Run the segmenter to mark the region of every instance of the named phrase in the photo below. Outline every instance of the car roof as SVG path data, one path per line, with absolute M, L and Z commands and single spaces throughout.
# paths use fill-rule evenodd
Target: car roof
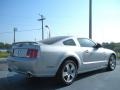
M 65 39 L 76 38 L 87 39 L 89 38 L 82 38 L 78 36 L 55 36 L 57 37 L 53 37 L 46 39 L 42 40 L 39 42 L 45 44 L 49 45 L 53 44 Z

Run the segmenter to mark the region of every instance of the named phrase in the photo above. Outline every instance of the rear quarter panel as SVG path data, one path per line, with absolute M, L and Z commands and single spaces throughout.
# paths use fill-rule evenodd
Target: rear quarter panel
M 61 64 L 67 57 L 72 56 L 76 58 L 78 61 L 80 65 L 81 61 L 78 55 L 77 54 L 78 49 L 79 51 L 78 47 L 74 46 L 56 46 L 54 45 L 55 46 L 52 45 L 47 46 L 49 45 L 43 45 L 45 46 L 41 46 L 41 55 L 39 55 L 43 58 L 41 58 L 43 61 L 46 67 L 51 68 L 56 68 L 56 71 L 58 69 Z

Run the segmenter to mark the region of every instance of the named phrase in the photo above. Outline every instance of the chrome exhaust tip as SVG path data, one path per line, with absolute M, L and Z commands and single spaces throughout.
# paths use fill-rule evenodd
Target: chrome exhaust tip
M 12 71 L 9 67 L 8 70 L 9 72 L 13 72 Z
M 27 78 L 31 78 L 32 77 L 32 73 L 31 72 L 27 72 Z

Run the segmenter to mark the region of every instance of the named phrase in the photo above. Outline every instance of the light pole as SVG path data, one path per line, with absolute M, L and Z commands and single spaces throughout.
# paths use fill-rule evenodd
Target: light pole
M 44 30 L 43 23 L 43 22 L 45 19 L 43 15 L 40 15 L 41 17 L 42 18 L 37 20 L 42 22 L 42 41 L 44 38 L 44 32 L 43 28 Z
M 92 39 L 92 0 L 89 0 L 89 38 Z
M 16 34 L 17 28 L 15 26 L 13 30 L 14 32 L 14 44 L 16 41 Z
M 45 25 L 46 29 L 47 27 L 49 31 L 49 39 L 51 36 L 50 29 L 48 25 Z

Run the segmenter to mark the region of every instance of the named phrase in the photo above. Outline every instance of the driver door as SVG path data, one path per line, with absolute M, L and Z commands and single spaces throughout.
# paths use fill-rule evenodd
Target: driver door
M 103 48 L 97 48 L 93 47 L 96 46 L 96 42 L 95 44 L 92 40 L 85 38 L 79 38 L 78 40 L 80 44 L 81 48 L 80 46 L 80 49 L 82 53 L 82 60 L 83 68 L 82 66 L 83 70 L 85 69 L 90 70 L 88 69 L 93 69 L 99 67 L 104 64 L 105 56 L 104 52 L 101 50 Z

